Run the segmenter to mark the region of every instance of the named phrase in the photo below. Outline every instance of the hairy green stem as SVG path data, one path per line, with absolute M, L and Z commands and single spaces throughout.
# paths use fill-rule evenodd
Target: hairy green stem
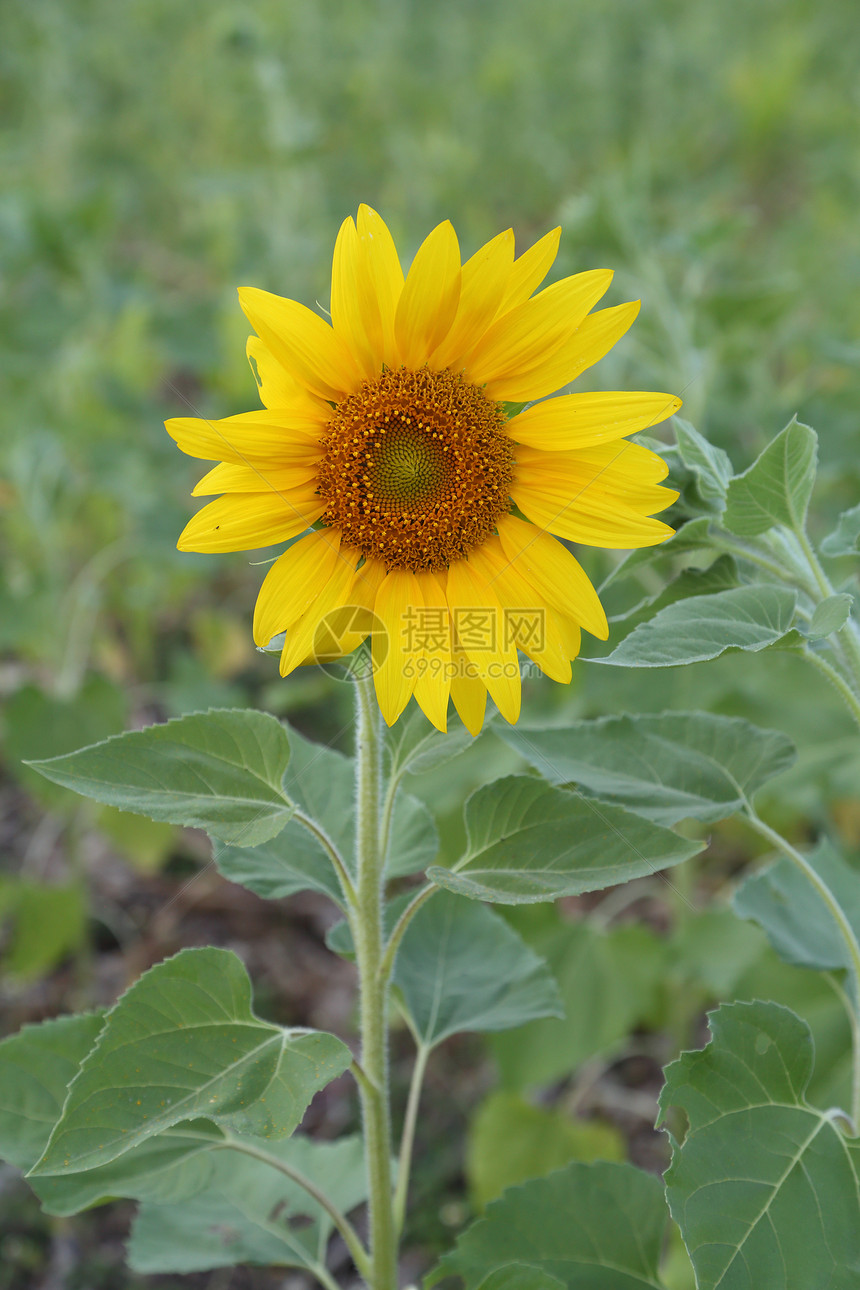
M 807 648 L 803 656 L 811 663 L 827 678 L 840 694 L 855 720 L 860 726 L 860 698 L 839 671 L 821 655 Z
M 362 1105 L 368 1184 L 371 1269 L 368 1280 L 373 1290 L 397 1290 L 397 1250 L 392 1197 L 387 1011 L 389 981 L 381 969 L 384 946 L 383 931 L 384 859 L 380 844 L 382 769 L 382 738 L 372 676 L 355 679 L 357 716 L 356 759 L 357 828 L 356 832 L 357 880 L 354 932 L 360 999 L 361 1067 L 366 1078 L 358 1083 Z
M 394 1202 L 395 1225 L 398 1235 L 402 1232 L 405 1219 L 409 1179 L 417 1116 L 424 1076 L 431 1049 L 429 1045 L 419 1041 L 410 1086 L 402 1133 L 399 1156 L 397 1183 Z
M 319 1188 L 299 1171 L 269 1152 L 255 1146 L 245 1140 L 228 1136 L 218 1147 L 237 1151 L 268 1165 L 296 1183 L 324 1209 L 343 1238 L 361 1275 L 367 1279 L 371 1270 L 367 1254 L 357 1233 L 348 1220 Z
M 781 835 L 759 818 L 749 803 L 744 814 L 747 821 L 757 833 L 789 858 L 803 873 L 825 903 L 839 930 L 848 952 L 854 984 L 854 1000 L 853 1007 L 856 1015 L 860 999 L 860 943 L 840 903 L 828 885 L 806 858 Z M 855 1046 L 854 1053 L 852 1086 L 858 1100 L 851 1111 L 855 1125 L 860 1111 L 860 1047 Z M 856 1024 L 860 1027 L 860 1016 Z
M 357 897 L 355 888 L 352 879 L 338 850 L 322 828 L 310 817 L 296 809 L 293 818 L 315 837 L 328 855 L 337 874 L 346 902 L 351 908 L 355 907 Z
M 385 951 L 380 970 L 385 979 L 390 979 L 392 973 L 396 954 L 403 936 L 409 924 L 422 905 L 440 889 L 433 884 L 426 884 L 417 894 L 401 914 L 390 935 Z
M 830 971 L 823 974 L 842 1003 L 848 1018 L 852 1039 L 852 1049 L 854 1056 L 852 1075 L 851 1106 L 851 1128 L 854 1135 L 860 1134 L 860 1016 L 851 998 L 839 980 Z

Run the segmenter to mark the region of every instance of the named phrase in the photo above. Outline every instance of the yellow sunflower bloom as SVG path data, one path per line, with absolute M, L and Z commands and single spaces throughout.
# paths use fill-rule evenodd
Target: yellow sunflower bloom
M 212 422 L 188 417 L 166 422 L 171 437 L 189 455 L 219 462 L 194 489 L 196 495 L 221 495 L 196 514 L 179 538 L 178 549 L 211 552 L 253 549 L 298 538 L 273 564 L 262 583 L 254 618 L 254 640 L 262 647 L 284 632 L 281 674 L 319 657 L 321 633 L 332 658 L 330 625 L 340 612 L 347 625 L 333 650 L 347 653 L 370 633 L 379 705 L 390 726 L 413 695 L 434 725 L 445 730 L 449 698 L 472 734 L 482 727 L 487 691 L 509 723 L 517 720 L 520 706 L 519 649 L 553 679 L 569 682 L 582 628 L 605 640 L 606 616 L 590 580 L 560 538 L 604 548 L 633 548 L 662 542 L 673 531 L 653 517 L 678 495 L 660 485 L 668 470 L 658 455 L 626 439 L 675 413 L 681 400 L 664 393 L 586 393 L 547 398 L 604 356 L 635 320 L 638 301 L 591 312 L 611 283 L 610 270 L 582 272 L 537 291 L 556 257 L 560 229 L 549 233 L 516 259 L 512 231 L 502 232 L 463 264 L 452 224 L 443 222 L 422 242 L 405 279 L 390 231 L 376 212 L 364 205 L 341 226 L 334 251 L 330 323 L 298 302 L 252 288 L 240 289 L 241 305 L 256 333 L 247 343 L 265 409 Z M 510 403 L 530 405 L 509 416 Z

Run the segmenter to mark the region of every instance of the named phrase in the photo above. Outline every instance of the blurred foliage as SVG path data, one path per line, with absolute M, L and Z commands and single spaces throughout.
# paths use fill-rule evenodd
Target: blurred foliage
M 432 225 L 450 217 L 466 254 L 510 223 L 522 248 L 558 222 L 564 228 L 556 275 L 604 264 L 617 270 L 608 304 L 642 297 L 642 315 L 629 336 L 577 388 L 664 389 L 682 394 L 688 418 L 742 468 L 794 413 L 820 430 L 823 450 L 811 528 L 822 534 L 858 495 L 856 302 L 860 278 L 855 7 L 847 0 L 816 7 L 807 0 L 650 0 L 473 0 L 333 0 L 288 4 L 280 0 L 5 0 L 0 58 L 0 380 L 0 551 L 0 756 L 13 782 L 79 829 L 81 802 L 20 768 L 21 758 L 52 756 L 153 717 L 246 702 L 292 717 L 319 741 L 343 743 L 351 720 L 348 688 L 309 668 L 279 681 L 273 661 L 254 653 L 249 624 L 264 561 L 273 553 L 199 557 L 174 550 L 201 469 L 177 452 L 159 424 L 166 416 L 235 414 L 257 404 L 234 287 L 250 283 L 326 307 L 331 249 L 341 219 L 366 200 L 387 218 L 407 261 Z M 531 717 L 687 707 L 737 714 L 789 731 L 802 755 L 767 803 L 771 817 L 799 833 L 828 821 L 855 847 L 860 839 L 860 805 L 843 757 L 851 729 L 831 692 L 794 657 L 768 654 L 651 673 L 578 666 L 571 688 L 527 681 L 525 710 Z M 600 944 L 589 962 L 606 1005 L 604 1047 L 611 1049 L 631 1025 L 654 1025 L 687 1042 L 700 1006 L 716 997 L 791 999 L 835 1051 L 844 1040 L 828 987 L 799 989 L 810 975 L 777 963 L 766 949 L 740 953 L 735 976 L 725 979 L 725 937 L 749 947 L 748 929 L 716 913 L 675 912 L 677 927 L 666 943 L 646 929 L 581 927 L 564 951 L 555 925 L 531 930 L 572 961 L 581 940 Z M 0 906 L 14 972 L 23 978 L 48 968 L 84 938 L 81 874 L 59 868 L 40 908 L 30 870 L 6 854 Z M 462 791 L 513 765 L 511 753 L 492 741 L 422 778 L 442 828 L 442 858 L 458 851 Z M 147 871 L 169 857 L 173 830 L 108 811 L 99 821 L 113 848 Z M 727 872 L 751 857 L 750 843 L 724 824 L 716 834 Z M 633 999 L 625 996 L 634 936 L 649 938 L 648 969 Z M 596 551 L 583 557 L 598 581 L 615 561 Z M 74 892 L 66 921 L 55 910 L 63 892 Z

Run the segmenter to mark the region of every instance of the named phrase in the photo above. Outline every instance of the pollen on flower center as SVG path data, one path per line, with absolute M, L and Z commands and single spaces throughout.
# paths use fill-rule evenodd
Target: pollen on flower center
M 392 568 L 439 571 L 484 542 L 493 532 L 497 519 L 509 511 L 514 458 L 502 408 L 488 399 L 483 390 L 449 371 L 423 369 L 387 371 L 375 381 L 366 381 L 351 395 L 336 406 L 323 438 L 318 493 L 327 505 L 321 521 L 341 531 L 343 541 Z

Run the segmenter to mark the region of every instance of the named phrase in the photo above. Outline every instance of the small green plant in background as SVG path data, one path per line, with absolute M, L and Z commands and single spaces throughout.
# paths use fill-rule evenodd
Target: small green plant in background
M 268 900 L 308 888 L 328 896 L 344 917 L 328 934 L 331 951 L 355 961 L 359 984 L 360 1052 L 330 1033 L 276 1026 L 255 1014 L 249 975 L 230 950 L 187 949 L 148 970 L 107 1010 L 30 1025 L 0 1045 L 0 1145 L 51 1214 L 68 1215 L 121 1195 L 139 1201 L 128 1257 L 139 1272 L 194 1272 L 240 1263 L 302 1268 L 333 1290 L 327 1250 L 336 1232 L 371 1290 L 394 1290 L 425 1074 L 438 1044 L 460 1031 L 490 1032 L 508 1088 L 483 1105 L 470 1137 L 470 1178 L 477 1207 L 486 1207 L 427 1276 L 426 1286 L 458 1276 L 469 1290 L 551 1290 L 592 1286 L 848 1288 L 860 1279 L 860 874 L 831 838 L 795 846 L 755 805 L 796 758 L 791 739 L 739 717 L 698 710 L 624 714 L 565 723 L 492 724 L 477 744 L 501 739 L 518 761 L 462 802 L 462 847 L 441 844 L 422 780 L 464 751 L 469 734 L 435 729 L 415 708 L 400 716 L 411 692 L 374 638 L 373 668 L 354 668 L 355 757 L 344 757 L 259 710 L 212 708 L 32 764 L 53 784 L 164 825 L 206 829 L 221 873 Z M 787 653 L 821 674 L 860 724 L 860 641 L 850 560 L 860 548 L 860 516 L 854 507 L 816 547 L 806 529 L 818 447 L 812 429 L 793 420 L 743 474 L 687 423 L 676 419 L 674 445 L 637 444 L 631 460 L 648 464 L 659 446 L 677 488 L 677 533 L 627 556 L 602 589 L 615 623 L 605 652 L 592 654 L 588 672 L 693 666 L 728 653 Z M 619 1139 L 530 1104 L 521 1092 L 563 1076 L 573 1063 L 603 1050 L 660 1004 L 654 989 L 674 948 L 689 970 L 708 927 L 735 953 L 735 916 L 692 908 L 683 877 L 705 846 L 707 828 L 733 817 L 774 855 L 735 890 L 735 915 L 758 925 L 778 958 L 821 974 L 848 1022 L 849 1046 L 817 1054 L 809 1024 L 783 1001 L 744 998 L 729 963 L 699 974 L 714 996 L 736 996 L 711 1014 L 709 1042 L 668 1065 L 660 1110 L 674 1153 L 665 1180 L 619 1160 Z M 318 618 L 353 590 L 332 564 L 323 586 L 280 623 L 263 595 L 264 642 L 286 625 L 282 667 L 306 660 Z M 362 1133 L 325 1143 L 296 1132 L 315 1093 L 349 1071 L 362 1107 Z M 624 901 L 665 870 L 679 910 L 673 938 L 656 950 L 648 931 L 614 923 Z M 388 641 L 414 581 L 427 608 L 435 585 L 410 550 L 402 580 L 385 571 L 359 608 L 389 607 Z M 392 1125 L 388 1066 L 392 1006 L 403 1017 L 415 1043 L 412 1083 L 402 1118 Z M 512 694 L 462 646 L 471 664 L 458 705 L 468 726 L 480 729 L 485 688 L 505 707 Z M 417 264 L 435 291 L 429 320 L 447 308 L 444 278 L 452 272 L 444 234 Z M 542 918 L 555 901 L 613 889 L 574 928 Z M 630 986 L 616 1008 L 596 1016 L 589 993 L 599 968 Z M 409 311 L 396 343 L 424 359 L 429 340 Z M 524 540 L 508 560 L 537 579 L 540 565 Z M 597 461 L 582 491 L 586 509 L 607 466 Z M 263 443 L 278 414 L 244 421 Z M 418 697 L 443 726 L 436 684 Z M 382 732 L 374 682 L 392 726 Z M 373 345 L 389 343 L 384 310 Z M 674 1018 L 686 1043 L 691 1016 Z

